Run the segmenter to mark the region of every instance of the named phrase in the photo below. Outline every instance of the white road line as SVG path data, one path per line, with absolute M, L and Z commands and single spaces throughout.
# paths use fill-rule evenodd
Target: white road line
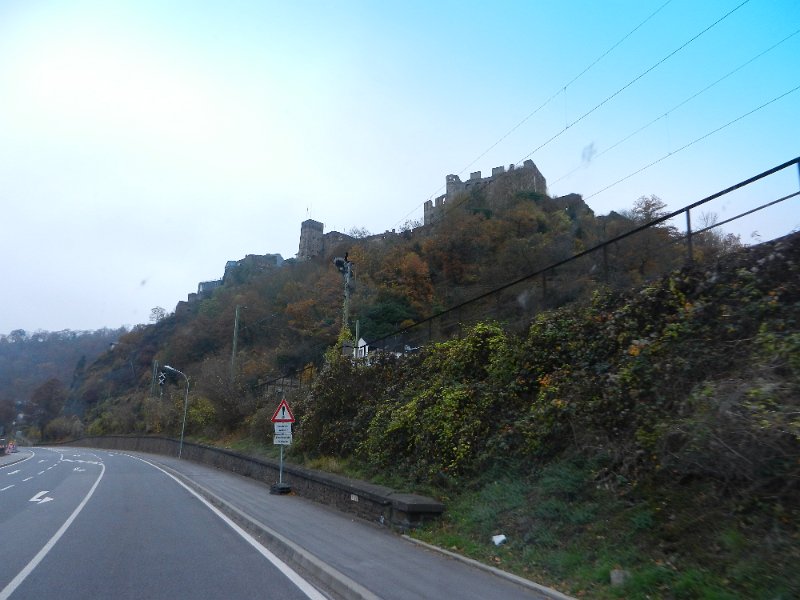
M 144 459 L 131 455 L 126 456 L 142 461 L 167 475 L 199 500 L 269 561 L 301 591 L 311 600 L 326 600 L 326 596 L 322 594 L 287 564 L 262 545 L 248 533 L 204 498 L 170 473 L 158 466 Z M 0 600 L 5 600 L 4 596 L 0 595 Z
M 30 456 L 28 456 L 14 463 L 11 464 L 13 465 L 18 465 L 31 459 L 36 455 L 33 451 L 34 450 L 30 450 Z M 0 470 L 10 467 L 12 465 L 8 465 L 0 467 Z M 18 472 L 20 471 L 15 471 Z
M 32 475 L 31 477 L 28 477 L 24 479 L 23 478 L 23 482 L 26 482 L 32 479 L 33 479 Z
M 81 502 L 65 522 L 38 553 L 33 558 L 0 593 L 0 600 L 7 600 L 46 556 L 67 530 L 78 515 L 86 505 L 98 486 L 104 474 L 105 466 L 101 463 L 101 471 L 95 483 Z
M 14 487 L 14 484 L 12 484 L 0 489 L 0 491 L 5 491 L 9 489 Z
M 41 475 L 45 473 L 45 471 L 41 471 L 37 474 L 40 475 Z

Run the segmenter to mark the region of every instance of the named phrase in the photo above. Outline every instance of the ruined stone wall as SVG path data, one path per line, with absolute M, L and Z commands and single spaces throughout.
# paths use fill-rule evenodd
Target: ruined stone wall
M 429 200 L 424 204 L 424 225 L 431 225 L 439 222 L 444 218 L 448 203 L 452 203 L 453 199 L 462 194 L 467 194 L 476 191 L 481 191 L 485 197 L 486 205 L 481 207 L 491 210 L 501 209 L 502 200 L 509 195 L 520 192 L 532 192 L 546 194 L 546 180 L 532 160 L 526 160 L 520 168 L 510 164 L 508 170 L 503 166 L 493 168 L 491 176 L 483 178 L 480 171 L 472 172 L 468 181 L 462 181 L 458 175 L 451 174 L 446 176 L 446 193 L 433 201 Z
M 308 260 L 313 257 L 322 254 L 324 246 L 323 239 L 324 224 L 310 219 L 301 223 L 301 231 L 299 247 L 297 258 L 299 260 Z
M 296 494 L 331 506 L 370 521 L 383 523 L 403 531 L 419 526 L 439 517 L 445 506 L 431 498 L 399 492 L 394 489 L 329 473 L 317 471 L 290 464 L 284 464 L 284 480 Z M 279 469 L 277 461 L 252 457 L 232 451 L 184 441 L 182 445 L 182 459 L 193 461 L 248 477 L 269 485 L 277 481 Z M 180 442 L 170 438 L 160 437 L 111 435 L 107 436 L 85 437 L 62 444 L 68 446 L 136 451 L 176 457 Z

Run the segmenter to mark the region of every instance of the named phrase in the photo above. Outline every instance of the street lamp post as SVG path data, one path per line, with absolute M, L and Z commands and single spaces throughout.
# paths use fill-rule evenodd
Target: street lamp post
M 168 365 L 164 365 L 164 368 L 180 375 L 184 378 L 186 383 L 185 390 L 184 412 L 183 417 L 178 455 L 179 460 L 181 457 L 187 416 L 188 406 L 189 378 L 182 372 Z
M 233 337 L 232 346 L 232 351 L 230 373 L 231 384 L 235 379 L 235 361 L 236 357 L 238 336 L 239 324 L 239 317 L 240 309 L 245 309 L 248 307 L 237 304 L 235 308 L 235 316 Z

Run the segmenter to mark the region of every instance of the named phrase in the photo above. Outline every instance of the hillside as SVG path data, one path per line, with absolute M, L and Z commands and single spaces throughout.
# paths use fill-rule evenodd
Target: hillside
M 283 267 L 265 271 L 243 268 L 210 295 L 148 327 L 139 327 L 122 337 L 115 351 L 102 356 L 81 375 L 71 405 L 69 431 L 78 426 L 100 433 L 175 432 L 178 408 L 169 403 L 153 401 L 154 365 L 171 365 L 189 375 L 203 417 L 187 424 L 190 434 L 213 438 L 247 432 L 265 398 L 285 389 L 304 386 L 322 364 L 325 350 L 335 343 L 342 329 L 344 296 L 342 276 L 333 264 L 333 258 L 348 255 L 355 272 L 348 305 L 350 334 L 379 344 L 394 332 L 549 265 L 657 217 L 664 206 L 656 197 L 642 197 L 627 214 L 596 217 L 578 196 L 556 199 L 532 192 L 511 192 L 494 211 L 452 209 L 440 223 L 385 236 L 368 236 L 329 247 L 324 254 L 307 261 L 286 260 Z M 547 278 L 545 291 L 534 280 L 525 289 L 508 290 L 491 305 L 491 315 L 515 329 L 524 329 L 532 314 L 567 303 L 587 300 L 598 286 L 621 291 L 672 269 L 683 260 L 684 248 L 680 234 L 669 227 L 656 227 L 612 246 L 604 258 L 562 267 Z M 695 238 L 696 257 L 703 260 L 726 250 L 737 241 L 707 233 Z M 406 341 L 410 348 L 451 336 L 453 332 L 442 327 L 426 332 L 426 338 Z M 485 310 L 476 305 L 473 313 L 454 313 L 458 326 L 485 318 Z M 161 391 L 180 397 L 180 382 L 170 375 Z M 234 336 L 238 340 L 235 356 L 232 350 Z
M 26 412 L 35 426 L 40 427 L 58 415 L 67 398 L 70 386 L 77 382 L 86 366 L 90 365 L 127 331 L 123 328 L 117 330 L 105 329 L 94 331 L 73 331 L 67 330 L 56 332 L 39 331 L 32 333 L 21 330 L 12 331 L 9 335 L 0 335 L 0 437 L 13 434 L 13 426 L 20 412 Z M 26 427 L 32 424 L 23 422 L 20 427 Z
M 581 596 L 639 598 L 795 598 L 800 592 L 800 488 L 800 233 L 788 238 L 735 253 L 709 266 L 681 269 L 629 293 L 596 292 L 590 302 L 537 315 L 525 334 L 515 335 L 496 323 L 478 323 L 463 338 L 429 346 L 404 361 L 390 356 L 366 366 L 333 356 L 310 392 L 296 400 L 295 411 L 302 418 L 295 453 L 333 457 L 375 479 L 414 486 L 444 499 L 449 509 L 444 523 L 420 534 L 425 538 Z M 612 569 L 630 576 L 625 586 L 613 588 L 608 584 Z M 491 544 L 490 535 L 503 533 L 511 541 L 498 549 Z
M 792 597 L 800 587 L 793 565 L 798 563 L 798 419 L 798 235 L 745 250 L 733 239 L 707 233 L 695 237 L 695 263 L 683 268 L 685 248 L 679 231 L 660 225 L 611 246 L 601 257 L 590 256 L 528 280 L 525 276 L 659 216 L 664 204 L 644 196 L 625 214 L 597 217 L 581 202 L 517 192 L 505 199 L 503 211 L 454 211 L 436 226 L 348 241 L 309 261 L 289 261 L 280 269 L 241 271 L 193 307 L 122 335 L 118 345 L 75 373 L 60 414 L 28 420 L 26 433 L 36 440 L 115 433 L 180 434 L 185 382 L 167 372 L 162 386 L 156 377 L 168 364 L 188 374 L 191 385 L 186 433 L 191 438 L 269 454 L 270 416 L 279 397 L 287 397 L 298 418 L 290 459 L 437 496 L 449 507 L 442 524 L 420 533 L 422 537 L 580 596 L 640 598 Z M 349 326 L 345 328 L 343 278 L 331 260 L 346 253 L 355 267 L 355 285 L 349 289 Z M 368 359 L 342 357 L 342 342 L 354 340 L 356 322 L 360 336 L 375 346 Z M 64 386 L 44 386 L 27 407 L 56 406 Z M 630 577 L 622 588 L 608 585 L 611 570 Z M 447 308 L 482 295 L 487 300 L 446 312 Z M 510 541 L 497 549 L 488 540 L 499 532 Z M 406 353 L 376 351 L 388 341 Z

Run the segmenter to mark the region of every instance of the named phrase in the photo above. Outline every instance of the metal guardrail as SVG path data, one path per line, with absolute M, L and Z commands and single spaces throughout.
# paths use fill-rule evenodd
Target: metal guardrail
M 605 241 L 484 293 L 381 338 L 370 342 L 371 348 L 387 352 L 406 353 L 432 341 L 441 340 L 459 336 L 465 324 L 494 316 L 513 316 L 513 311 L 499 309 L 505 302 L 503 296 L 530 293 L 530 283 L 539 278 L 541 288 L 538 296 L 547 298 L 548 277 L 552 277 L 562 268 L 576 266 L 582 260 L 601 253 L 603 270 L 606 280 L 609 269 L 609 252 L 621 242 L 639 235 L 680 216 L 685 216 L 686 229 L 684 235 L 672 241 L 684 241 L 686 248 L 686 263 L 692 263 L 695 259 L 695 239 L 701 234 L 800 195 L 800 190 L 759 205 L 726 220 L 693 231 L 691 216 L 693 210 L 700 208 L 715 200 L 791 167 L 798 166 L 798 174 L 800 178 L 800 156 L 704 198 Z M 549 308 L 551 303 L 541 300 L 540 305 Z M 589 270 L 596 268 L 597 262 L 592 262 Z M 518 290 L 517 294 L 509 294 L 513 290 Z
M 702 234 L 800 195 L 800 156 L 663 216 L 608 239 L 587 249 L 557 261 L 394 332 L 369 342 L 370 350 L 400 354 L 413 352 L 428 343 L 460 337 L 465 326 L 489 318 L 528 324 L 533 316 L 540 310 L 551 308 L 573 299 L 569 286 L 571 279 L 573 284 L 577 275 L 591 273 L 594 279 L 608 284 L 614 259 L 612 255 L 621 244 L 656 228 L 682 216 L 685 220 L 684 235 L 672 235 L 668 242 L 685 244 L 685 264 L 696 260 L 696 239 Z M 793 166 L 798 166 L 798 190 L 754 207 L 732 217 L 696 230 L 692 230 L 692 211 Z M 308 366 L 300 372 L 282 375 L 261 383 L 266 389 L 267 395 L 282 392 L 289 389 L 302 390 L 302 381 L 313 377 L 313 366 Z M 668 265 L 663 271 L 650 273 L 653 278 L 677 265 Z

